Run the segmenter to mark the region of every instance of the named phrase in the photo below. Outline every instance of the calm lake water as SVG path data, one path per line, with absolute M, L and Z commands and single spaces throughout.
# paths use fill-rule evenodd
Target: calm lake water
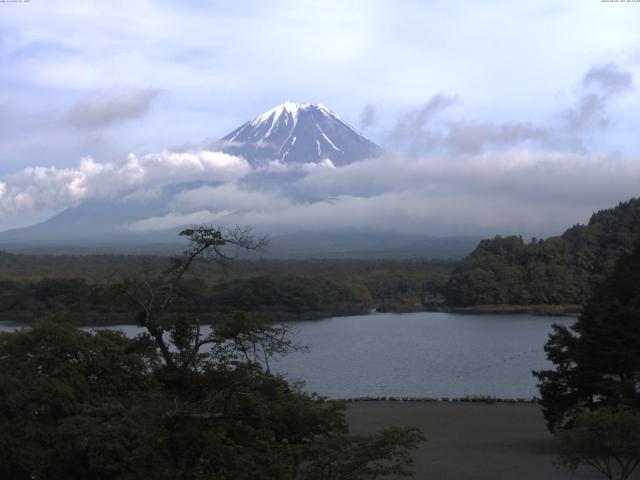
M 530 371 L 549 367 L 542 349 L 553 323 L 568 325 L 574 322 L 575 318 L 525 315 L 471 315 L 421 312 L 408 314 L 377 314 L 298 322 L 292 325 L 295 342 L 309 346 L 307 351 L 294 353 L 272 361 L 271 367 L 291 380 L 302 380 L 306 382 L 305 390 L 334 398 L 393 396 L 446 397 L 462 397 L 466 395 L 487 395 L 505 398 L 529 398 L 538 395 L 535 379 Z M 131 326 L 118 326 L 129 334 L 136 334 L 137 328 Z M 0 330 L 11 330 L 17 326 L 3 323 Z

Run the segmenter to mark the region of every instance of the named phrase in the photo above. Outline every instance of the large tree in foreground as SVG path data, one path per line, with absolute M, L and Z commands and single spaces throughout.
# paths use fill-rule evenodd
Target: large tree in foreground
M 612 275 L 599 286 L 577 321 L 569 328 L 556 325 L 545 347 L 548 357 L 554 364 L 554 370 L 534 372 L 538 378 L 545 418 L 551 430 L 571 425 L 577 415 L 584 411 L 591 411 L 604 407 L 626 407 L 634 409 L 640 408 L 640 245 L 632 253 L 621 257 Z
M 423 438 L 417 429 L 390 429 L 368 437 L 350 435 L 344 417 L 344 404 L 301 393 L 300 389 L 268 371 L 268 358 L 295 349 L 285 329 L 259 318 L 229 315 L 204 328 L 196 318 L 172 313 L 168 307 L 185 293 L 179 287 L 196 262 L 206 258 L 226 264 L 228 246 L 257 251 L 264 246 L 245 229 L 230 231 L 203 227 L 182 232 L 190 241 L 189 248 L 164 271 L 146 273 L 121 285 L 120 289 L 138 308 L 137 320 L 145 332 L 132 340 L 115 331 L 84 332 L 61 319 L 47 319 L 35 322 L 30 330 L 0 334 L 0 477 L 19 480 L 130 479 L 217 479 L 366 480 L 392 475 L 409 475 L 410 452 Z

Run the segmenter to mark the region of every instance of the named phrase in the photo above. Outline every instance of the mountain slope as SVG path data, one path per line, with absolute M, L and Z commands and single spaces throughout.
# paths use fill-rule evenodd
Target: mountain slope
M 260 166 L 272 160 L 277 160 L 283 163 L 317 163 L 328 158 L 337 166 L 344 165 L 365 158 L 377 156 L 382 153 L 382 149 L 366 138 L 328 109 L 320 104 L 286 102 L 249 121 L 221 139 L 222 149 L 225 153 L 242 156 L 254 166 Z

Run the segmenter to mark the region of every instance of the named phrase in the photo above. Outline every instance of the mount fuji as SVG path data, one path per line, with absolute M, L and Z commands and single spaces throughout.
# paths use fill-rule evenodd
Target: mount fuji
M 285 102 L 244 124 L 202 151 L 199 166 L 186 177 L 178 171 L 171 181 L 164 180 L 154 183 L 139 185 L 113 195 L 89 197 L 37 225 L 0 232 L 0 250 L 65 252 L 72 251 L 108 252 L 119 251 L 161 251 L 167 246 L 172 252 L 176 245 L 177 233 L 203 212 L 231 225 L 237 223 L 247 207 L 223 200 L 206 200 L 194 206 L 189 201 L 216 191 L 222 192 L 234 182 L 238 193 L 246 192 L 250 199 L 253 192 L 276 191 L 274 199 L 287 194 L 293 203 L 301 201 L 294 196 L 307 193 L 290 187 L 309 170 L 298 166 L 331 162 L 335 168 L 381 155 L 384 151 L 321 104 Z M 271 253 L 281 257 L 336 257 L 405 255 L 450 258 L 468 254 L 478 242 L 476 237 L 439 238 L 417 235 L 403 235 L 396 232 L 373 232 L 354 224 L 352 229 L 328 226 L 320 232 L 287 231 L 265 224 L 266 232 L 272 234 Z M 215 171 L 205 169 L 211 162 L 210 157 L 220 152 L 226 153 L 225 157 L 244 166 L 234 181 L 217 177 Z M 155 163 L 156 158 L 152 155 L 142 163 L 132 163 L 132 169 L 137 171 Z M 144 231 L 131 227 L 142 221 L 152 226 Z M 194 155 L 178 152 L 165 152 L 169 156 Z M 322 197 L 312 200 L 306 197 L 301 203 L 326 200 Z M 286 164 L 292 169 L 279 169 Z M 185 219 L 173 222 L 173 217 Z M 163 219 L 171 224 L 163 226 Z
M 359 160 L 378 156 L 382 153 L 382 149 L 362 135 L 330 110 L 320 104 L 285 102 L 260 115 L 231 132 L 220 140 L 221 150 L 226 153 L 243 157 L 254 167 L 260 167 L 274 160 L 284 163 L 316 163 L 329 159 L 337 167 Z

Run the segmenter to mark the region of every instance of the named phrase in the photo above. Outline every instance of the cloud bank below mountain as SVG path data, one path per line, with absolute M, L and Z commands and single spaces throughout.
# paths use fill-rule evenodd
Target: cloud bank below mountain
M 252 170 L 243 159 L 209 151 L 178 153 L 165 152 L 141 157 L 131 156 L 121 164 L 103 164 L 85 158 L 76 169 L 29 169 L 0 182 L 0 207 L 6 218 L 17 217 L 46 206 L 61 209 L 88 199 L 112 199 L 116 209 L 120 198 L 134 198 L 139 202 L 154 198 L 165 184 L 207 179 L 208 183 L 179 189 L 166 197 L 167 211 L 130 222 L 123 227 L 137 233 L 160 231 L 198 223 L 225 224 L 251 224 L 262 231 L 275 232 L 349 228 L 353 227 L 436 235 L 515 233 L 538 236 L 556 233 L 578 221 L 586 221 L 591 212 L 638 194 L 640 163 L 638 159 L 561 154 L 543 154 L 520 149 L 449 159 L 445 162 L 438 158 L 410 158 L 391 155 L 365 160 L 337 168 L 330 163 L 289 166 L 274 163 L 262 169 Z M 271 182 L 246 181 L 257 175 L 273 177 Z

